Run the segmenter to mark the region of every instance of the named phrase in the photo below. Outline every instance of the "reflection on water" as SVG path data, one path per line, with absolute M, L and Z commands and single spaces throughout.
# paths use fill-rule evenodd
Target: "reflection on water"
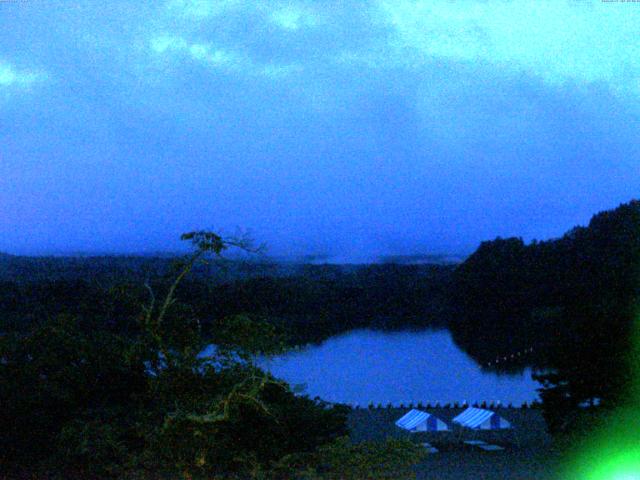
M 307 384 L 306 393 L 312 397 L 318 396 L 328 401 L 365 405 L 369 402 L 387 404 L 439 402 L 443 403 L 483 401 L 520 404 L 525 401 L 529 402 L 538 398 L 536 390 L 540 385 L 531 379 L 531 373 L 529 369 L 520 375 L 499 375 L 483 372 L 479 366 L 455 345 L 448 331 L 397 332 L 391 333 L 366 330 L 358 330 L 331 338 L 321 344 L 261 361 L 261 366 L 291 384 Z

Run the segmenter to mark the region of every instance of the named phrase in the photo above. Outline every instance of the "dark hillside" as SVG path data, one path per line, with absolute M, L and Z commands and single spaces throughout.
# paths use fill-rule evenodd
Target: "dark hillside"
M 529 364 L 551 368 L 555 373 L 547 377 L 549 390 L 542 396 L 557 395 L 575 405 L 585 402 L 617 402 L 628 388 L 631 377 L 629 353 L 633 350 L 630 342 L 640 290 L 640 201 L 632 201 L 613 210 L 597 213 L 586 227 L 576 227 L 558 239 L 526 245 L 520 238 L 500 239 L 484 243 L 454 273 L 453 290 L 457 312 L 450 325 L 455 341 L 478 361 L 498 369 L 513 369 Z M 532 352 L 499 365 L 494 359 L 532 348 Z

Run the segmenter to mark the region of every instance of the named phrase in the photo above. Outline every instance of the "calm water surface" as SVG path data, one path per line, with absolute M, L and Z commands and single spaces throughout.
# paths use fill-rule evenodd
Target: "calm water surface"
M 539 398 L 536 389 L 540 385 L 531 379 L 531 373 L 528 369 L 521 375 L 499 375 L 483 372 L 477 364 L 455 345 L 448 331 L 399 332 L 391 333 L 362 330 L 356 330 L 329 339 L 319 345 L 313 346 L 261 361 L 261 366 L 291 384 L 306 384 L 306 393 L 313 397 L 318 396 L 328 401 L 365 405 L 371 402 L 376 404 L 420 402 L 461 402 L 488 401 L 519 404 Z

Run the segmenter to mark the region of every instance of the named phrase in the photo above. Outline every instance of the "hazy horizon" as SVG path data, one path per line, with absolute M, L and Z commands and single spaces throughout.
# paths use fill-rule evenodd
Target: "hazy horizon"
M 396 254 L 392 253 L 367 256 L 342 256 L 338 253 L 333 255 L 326 254 L 272 255 L 267 251 L 258 255 L 238 255 L 234 252 L 228 253 L 224 256 L 232 260 L 237 259 L 260 262 L 319 264 L 359 264 L 392 263 L 418 264 L 433 263 L 455 263 L 463 260 L 471 253 L 428 253 Z M 64 251 L 36 252 L 20 254 L 8 251 L 0 251 L 0 255 L 37 258 L 42 257 L 77 258 L 106 257 L 154 257 L 159 258 L 181 256 L 188 252 L 190 248 L 186 247 L 180 250 L 167 251 L 111 251 L 107 250 L 99 251 Z

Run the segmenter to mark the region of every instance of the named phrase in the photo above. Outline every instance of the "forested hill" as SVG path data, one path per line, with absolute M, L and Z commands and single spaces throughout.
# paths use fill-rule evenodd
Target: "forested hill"
M 17 256 L 0 253 L 0 281 L 9 281 L 19 283 L 31 283 L 43 281 L 96 281 L 105 286 L 128 281 L 135 282 L 142 282 L 147 278 L 157 278 L 169 275 L 175 270 L 175 262 L 180 258 L 179 254 L 150 256 L 138 255 L 68 256 Z M 252 277 L 293 275 L 303 269 L 302 265 L 276 263 L 258 258 L 254 260 L 219 261 L 208 265 L 197 265 L 192 276 L 217 283 Z
M 453 291 L 457 311 L 450 324 L 455 340 L 479 362 L 486 364 L 511 353 L 534 348 L 533 356 L 522 357 L 522 363 L 534 360 L 539 364 L 550 363 L 558 365 L 558 357 L 579 358 L 596 376 L 600 367 L 607 371 L 606 363 L 615 364 L 615 359 L 629 350 L 626 342 L 633 319 L 633 310 L 639 297 L 640 277 L 640 201 L 634 200 L 615 209 L 595 214 L 587 227 L 575 227 L 559 239 L 526 244 L 519 238 L 498 239 L 485 242 L 454 272 Z M 518 361 L 510 361 L 496 367 L 518 367 Z
M 355 328 L 445 327 L 450 312 L 449 293 L 452 265 L 410 265 L 388 264 L 358 265 L 319 265 L 230 261 L 222 264 L 200 266 L 178 289 L 178 298 L 181 308 L 202 321 L 205 328 L 233 315 L 244 314 L 270 322 L 283 331 L 293 344 L 322 340 L 334 334 Z M 19 329 L 38 319 L 66 315 L 100 321 L 119 330 L 135 329 L 135 320 L 149 300 L 149 293 L 145 285 L 148 280 L 156 292 L 163 292 L 175 274 L 172 259 L 136 257 L 40 258 L 14 257 L 0 263 L 0 330 Z

